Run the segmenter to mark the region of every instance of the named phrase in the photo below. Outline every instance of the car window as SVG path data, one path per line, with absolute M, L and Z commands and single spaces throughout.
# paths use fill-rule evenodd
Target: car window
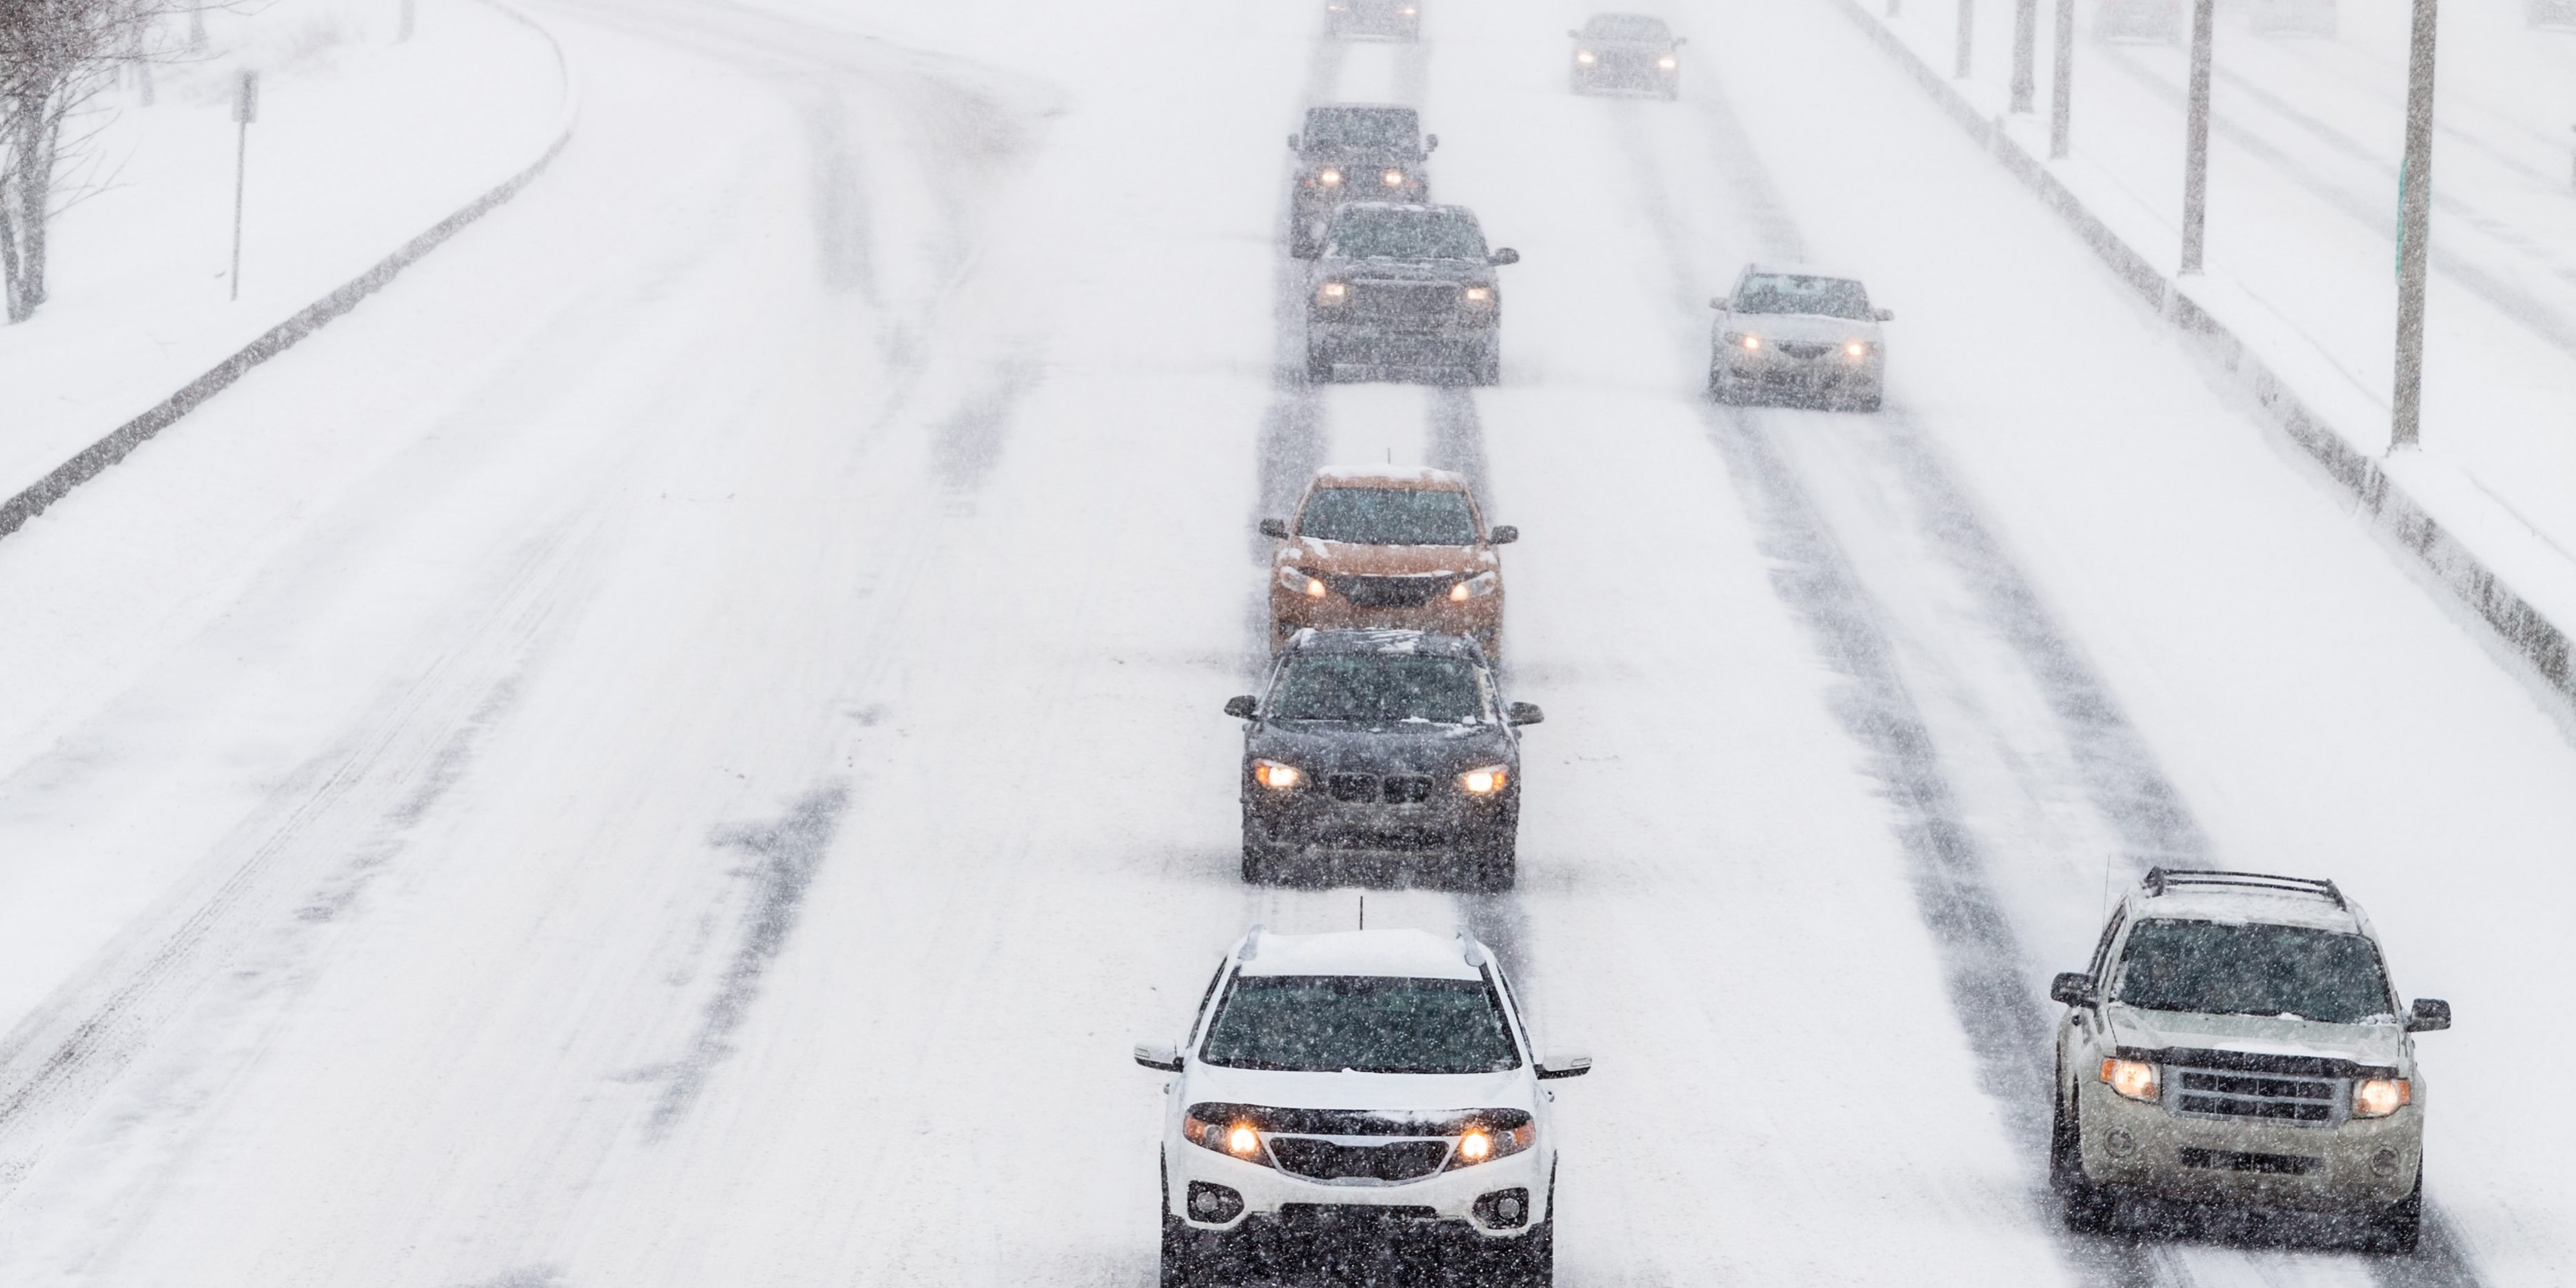
M 2087 969 L 2097 982 L 2101 981 L 2111 948 L 2124 922 L 2125 908 L 2115 912 L 2103 931 Z
M 1330 226 L 1330 254 L 1345 258 L 1441 259 L 1483 261 L 1487 258 L 1486 244 L 1473 216 L 1461 210 L 1393 207 L 1346 207 Z
M 1304 147 L 1329 151 L 1411 151 L 1417 149 L 1418 119 L 1413 109 L 1320 109 L 1310 109 L 1301 141 Z
M 1865 290 L 1860 282 L 1845 279 L 1787 274 L 1756 274 L 1747 277 L 1737 291 L 1733 309 L 1741 313 L 1818 315 L 1855 320 L 1869 320 L 1872 314 Z
M 1507 1031 L 1498 1001 L 1486 981 L 1364 976 L 1238 976 L 1226 994 L 1200 1056 L 1205 1063 L 1226 1067 L 1305 1072 L 1353 1071 L 1410 1074 L 1464 1074 L 1503 1071 L 1520 1067 L 1521 1059 Z
M 2242 1014 L 2349 1023 L 2392 1013 L 2390 993 L 2377 947 L 2362 935 L 2289 926 L 2152 919 L 2138 921 L 2125 940 L 2112 999 L 2140 1009 L 2217 1014 Z
M 1283 665 L 1269 696 L 1266 715 L 1277 721 L 1325 721 L 1379 725 L 1404 723 L 1469 724 L 1491 722 L 1488 692 L 1474 663 L 1456 657 L 1371 653 L 1312 653 L 1295 657 Z
M 1661 20 L 1650 16 L 1628 15 L 1599 15 L 1592 18 L 1584 29 L 1584 36 L 1605 40 L 1658 41 L 1668 40 L 1670 36 L 1669 27 Z
M 1465 493 L 1452 490 L 1344 487 L 1317 488 L 1299 514 L 1298 535 L 1322 540 L 1374 545 L 1469 546 L 1479 540 L 1474 517 Z

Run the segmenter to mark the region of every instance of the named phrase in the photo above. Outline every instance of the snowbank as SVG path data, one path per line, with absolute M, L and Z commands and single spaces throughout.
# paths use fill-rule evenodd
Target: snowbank
M 10 390 L 0 449 L 0 532 L 4 536 L 246 372 L 338 315 L 530 180 L 568 139 L 578 97 L 558 46 L 536 25 L 497 4 L 426 0 L 410 39 L 401 39 L 391 7 L 340 0 L 286 0 L 246 14 L 209 14 L 207 51 L 129 80 L 93 108 L 76 200 L 55 224 L 52 301 L 29 322 L 0 330 L 0 386 Z M 229 109 L 233 76 L 243 68 L 261 72 L 261 108 L 242 161 Z M 240 299 L 229 282 L 235 164 L 246 170 Z
M 2426 416 L 2427 450 L 2386 455 L 2388 401 L 2352 373 L 2355 355 L 2331 347 L 2224 270 L 2178 279 L 2158 266 L 2179 262 L 2176 233 L 2118 174 L 2075 147 L 2069 159 L 2043 161 L 2048 145 L 2044 120 L 2007 115 L 1980 101 L 1980 85 L 1955 82 L 1934 68 L 1927 34 L 1902 21 L 1883 21 L 1856 0 L 1835 1 L 1880 47 L 1898 59 L 1940 106 L 2073 226 L 2103 260 L 2154 303 L 2257 403 L 2275 425 L 2355 498 L 2376 529 L 2417 558 L 2421 569 L 2492 629 L 2522 671 L 2562 698 L 2576 700 L 2576 666 L 2571 666 L 2570 630 L 2576 629 L 2576 554 L 2501 493 L 2493 473 L 2515 459 L 2489 443 L 2485 470 L 2472 470 L 2475 454 L 2446 453 L 2437 440 L 2470 427 L 2468 416 L 2444 421 L 2438 402 Z M 2009 26 L 1984 28 L 1981 51 L 1991 65 L 2010 35 Z M 2232 219 L 2258 223 L 2280 212 L 2250 202 L 2227 212 Z M 2524 456 L 2520 469 L 2550 476 L 2549 460 Z M 2436 244 L 2459 222 L 2437 213 Z M 2046 106 L 2047 52 L 2042 51 L 2040 106 Z M 2078 85 L 2078 112 L 2091 85 Z M 2547 423 L 2520 426 L 2537 434 Z

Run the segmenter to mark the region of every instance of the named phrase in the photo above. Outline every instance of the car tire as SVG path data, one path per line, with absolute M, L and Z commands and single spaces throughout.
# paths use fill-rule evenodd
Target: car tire
M 1241 855 L 1241 878 L 1246 885 L 1271 885 L 1280 881 L 1285 856 L 1281 848 L 1261 838 L 1256 824 L 1248 818 L 1244 821 Z
M 2423 1183 L 2421 1159 L 2413 1191 L 2407 1198 L 2380 1211 L 2372 1220 L 2371 1241 L 2378 1251 L 2395 1255 L 2412 1255 L 2418 1250 L 2421 1232 Z
M 1498 352 L 1489 349 L 1476 360 L 1471 371 L 1472 383 L 1479 386 L 1494 386 L 1500 384 L 1500 361 Z
M 1712 369 L 1709 374 L 1707 387 L 1710 400 L 1722 405 L 1734 405 L 1740 403 L 1742 398 L 1739 388 L 1734 380 L 1723 371 Z
M 1517 875 L 1516 842 L 1516 826 L 1497 829 L 1494 833 L 1470 844 L 1464 856 L 1463 870 L 1464 884 L 1475 891 L 1487 893 L 1505 893 L 1515 888 Z
M 1310 346 L 1307 355 L 1307 380 L 1309 384 L 1320 384 L 1333 383 L 1336 377 L 1335 364 Z
M 1553 1288 L 1553 1214 L 1506 1247 L 1486 1282 L 1514 1288 Z
M 2107 1189 L 2090 1181 L 2083 1169 L 2080 1142 L 2080 1117 L 2070 1113 L 2061 1099 L 2054 1104 L 2049 1157 L 2049 1181 L 2058 1196 L 2065 1227 L 2074 1232 L 2099 1234 L 2111 1230 L 2115 1204 Z

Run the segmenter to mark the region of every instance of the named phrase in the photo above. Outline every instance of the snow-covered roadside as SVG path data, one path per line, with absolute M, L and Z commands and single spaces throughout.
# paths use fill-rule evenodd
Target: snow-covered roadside
M 2576 697 L 2570 638 L 2576 631 L 2576 549 L 2505 494 L 2514 473 L 2559 478 L 2545 454 L 2513 469 L 2446 451 L 2438 440 L 2423 450 L 2387 454 L 2387 397 L 2351 376 L 2356 357 L 2330 349 L 2306 327 L 2223 270 L 2182 278 L 2163 270 L 2177 259 L 2174 230 L 2113 173 L 2077 148 L 2069 159 L 2046 162 L 2045 125 L 2003 113 L 1987 85 L 1949 80 L 1935 68 L 1927 34 L 1911 23 L 1883 21 L 1854 0 L 1836 2 L 2002 162 L 2079 230 L 2105 260 L 2162 306 L 2306 453 L 2352 493 L 2380 530 L 2417 558 L 2423 571 L 2493 630 L 2518 671 L 2565 696 Z M 2450 417 L 2439 398 L 2428 405 L 2428 436 L 2500 420 L 2519 424 L 2529 417 Z M 2547 443 L 2546 425 L 2531 424 L 2534 443 Z M 2436 308 L 2446 291 L 2436 282 Z
M 0 457 L 0 534 L 11 530 L 242 373 L 348 307 L 525 182 L 567 138 L 576 102 L 573 79 L 551 37 L 513 11 L 481 0 L 431 0 L 410 39 L 398 41 L 391 11 L 346 0 L 287 0 L 247 13 L 209 15 L 207 51 L 157 69 L 148 88 L 138 76 L 95 107 L 77 176 L 84 190 L 55 226 L 52 301 L 31 321 L 0 330 L 0 387 L 9 390 Z M 229 283 L 236 147 L 229 96 L 236 71 L 261 73 L 260 118 L 249 130 L 240 299 Z

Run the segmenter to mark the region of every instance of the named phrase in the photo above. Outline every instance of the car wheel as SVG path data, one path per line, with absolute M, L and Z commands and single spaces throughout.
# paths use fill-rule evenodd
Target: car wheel
M 1516 886 L 1516 827 L 1505 827 L 1471 844 L 1464 857 L 1466 884 L 1477 891 L 1492 893 L 1508 892 Z
M 1520 1288 L 1553 1288 L 1553 1214 L 1549 1218 L 1507 1246 L 1499 1258 L 1489 1282 Z
M 1738 403 L 1742 399 L 1736 383 L 1728 373 L 1713 368 L 1709 373 L 1707 386 L 1709 397 L 1718 404 L 1731 405 Z
M 2051 1187 L 2057 1192 L 2066 1228 L 2083 1233 L 2101 1233 L 2111 1229 L 2114 1204 L 2106 1189 L 2091 1182 L 2083 1170 L 2080 1145 L 2080 1119 L 2060 1100 L 2054 1107 L 2049 1158 Z
M 1241 858 L 1241 878 L 1247 885 L 1268 885 L 1278 882 L 1283 864 L 1283 853 L 1281 848 L 1261 838 L 1257 824 L 1248 818 L 1244 821 Z
M 1310 384 L 1332 383 L 1335 379 L 1335 364 L 1316 350 L 1310 347 L 1307 356 L 1307 379 Z
M 2413 1190 L 2407 1198 L 2382 1210 L 2373 1220 L 2372 1240 L 2380 1251 L 2400 1255 L 2410 1255 L 2418 1251 L 2422 1217 L 2422 1200 L 2423 1184 L 2420 1158 L 2418 1176 Z
M 1489 350 L 1476 361 L 1472 374 L 1473 383 L 1480 386 L 1491 386 L 1498 385 L 1500 381 L 1500 362 L 1498 353 Z

